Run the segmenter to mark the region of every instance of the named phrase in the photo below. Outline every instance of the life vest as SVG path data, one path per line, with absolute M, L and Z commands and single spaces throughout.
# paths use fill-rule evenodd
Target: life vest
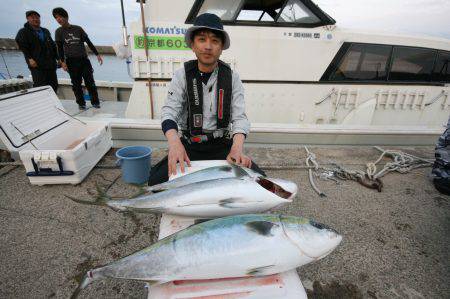
M 191 136 L 202 135 L 203 133 L 202 127 L 203 125 L 203 91 L 202 82 L 198 68 L 198 60 L 192 60 L 184 63 L 187 85 L 188 107 L 188 123 Z M 217 129 L 226 129 L 229 127 L 231 110 L 232 88 L 232 72 L 229 65 L 219 60 L 218 64 L 217 89 L 216 93 L 217 97 Z

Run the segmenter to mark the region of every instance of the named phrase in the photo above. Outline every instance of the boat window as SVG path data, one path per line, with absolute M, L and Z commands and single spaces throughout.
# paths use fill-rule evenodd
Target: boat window
M 252 25 L 291 27 L 314 27 L 332 24 L 336 22 L 310 0 L 209 0 L 196 0 L 192 8 L 186 21 L 188 23 L 192 23 L 197 15 L 204 13 L 212 13 L 218 15 L 222 20 L 225 25 L 241 25 L 254 26 Z
M 436 62 L 433 74 L 433 81 L 440 82 L 450 82 L 450 52 L 444 51 L 440 51 L 439 54 L 438 58 Z
M 242 10 L 239 14 L 237 18 L 237 20 L 252 21 L 259 21 L 262 17 L 265 12 L 260 10 L 254 10 L 256 11 L 248 10 Z
M 197 15 L 205 13 L 211 13 L 216 15 L 224 21 L 229 21 L 234 20 L 236 14 L 245 0 L 229 0 L 225 1 L 221 0 L 205 0 L 199 11 Z
M 360 44 L 353 44 L 343 58 L 333 74 L 332 74 L 330 79 L 334 81 L 349 80 L 386 80 L 387 71 L 387 67 L 392 46 L 382 45 Z
M 297 0 L 289 0 L 283 10 L 280 16 L 277 20 L 277 22 L 305 23 L 311 24 L 320 22 L 320 19 L 311 12 L 301 1 Z
M 345 42 L 340 49 L 321 77 L 320 81 L 352 81 L 375 82 L 381 81 L 390 82 L 394 84 L 400 83 L 417 82 L 442 83 L 450 82 L 450 52 L 441 50 L 403 46 L 371 44 Z
M 389 81 L 431 81 L 431 75 L 436 57 L 437 52 L 436 50 L 419 48 L 403 47 L 397 46 L 399 47 L 394 47 L 393 58 L 391 69 L 389 75 Z
M 237 18 L 238 21 L 258 21 L 273 22 L 275 17 L 279 14 L 280 9 L 276 9 L 270 12 L 269 14 L 267 11 L 263 10 L 258 10 L 242 9 Z

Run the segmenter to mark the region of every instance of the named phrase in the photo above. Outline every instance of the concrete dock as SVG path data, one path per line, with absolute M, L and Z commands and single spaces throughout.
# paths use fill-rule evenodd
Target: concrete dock
M 407 174 L 389 173 L 383 179 L 384 186 L 382 193 L 366 188 L 353 181 L 344 181 L 337 185 L 334 181 L 316 179 L 317 185 L 328 197 L 320 198 L 312 189 L 308 180 L 307 170 L 289 166 L 304 165 L 306 154 L 302 147 L 281 148 L 248 148 L 248 154 L 272 176 L 295 181 L 299 186 L 299 193 L 294 203 L 272 212 L 309 217 L 328 225 L 343 234 L 343 242 L 334 252 L 322 260 L 299 268 L 298 272 L 310 298 L 450 298 L 450 197 L 437 193 L 429 177 L 431 168 L 416 169 Z M 77 204 L 64 195 L 82 199 L 92 199 L 96 193 L 96 186 L 106 189 L 108 194 L 115 197 L 131 196 L 140 189 L 122 182 L 119 169 L 113 167 L 115 159 L 110 152 L 80 185 L 31 186 L 22 166 L 0 166 L 0 298 L 69 298 L 86 270 L 111 262 L 146 247 L 157 240 L 160 216 L 147 214 L 117 213 L 105 207 Z M 337 163 L 348 168 L 364 170 L 366 163 L 375 161 L 380 153 L 371 147 L 336 147 L 310 147 L 321 164 Z M 117 280 L 106 280 L 94 283 L 81 292 L 81 298 L 146 298 L 143 282 Z M 403 147 L 402 151 L 427 158 L 434 157 L 434 148 L 430 147 Z M 161 149 L 154 152 L 152 161 L 156 162 L 164 156 L 165 150 Z

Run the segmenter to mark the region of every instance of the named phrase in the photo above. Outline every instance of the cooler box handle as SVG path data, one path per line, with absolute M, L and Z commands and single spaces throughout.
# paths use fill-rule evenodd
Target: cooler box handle
M 25 173 L 28 176 L 33 176 L 31 177 L 40 176 L 69 176 L 74 174 L 74 172 L 72 171 L 64 171 L 62 163 L 62 158 L 58 156 L 57 156 L 56 160 L 59 168 L 59 171 L 55 171 L 50 168 L 39 168 L 33 157 L 32 159 L 31 157 L 31 161 L 33 165 L 34 171 Z

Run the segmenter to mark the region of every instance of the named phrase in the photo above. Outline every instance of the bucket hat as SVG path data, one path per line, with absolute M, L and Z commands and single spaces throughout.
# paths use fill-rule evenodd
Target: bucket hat
M 224 37 L 223 46 L 224 50 L 229 48 L 230 44 L 230 40 L 229 36 L 223 27 L 221 20 L 217 15 L 209 13 L 205 13 L 198 16 L 195 20 L 193 26 L 188 29 L 185 34 L 185 41 L 189 48 L 191 48 L 193 34 L 196 30 L 204 28 L 209 29 L 213 31 L 218 31 L 222 32 Z

